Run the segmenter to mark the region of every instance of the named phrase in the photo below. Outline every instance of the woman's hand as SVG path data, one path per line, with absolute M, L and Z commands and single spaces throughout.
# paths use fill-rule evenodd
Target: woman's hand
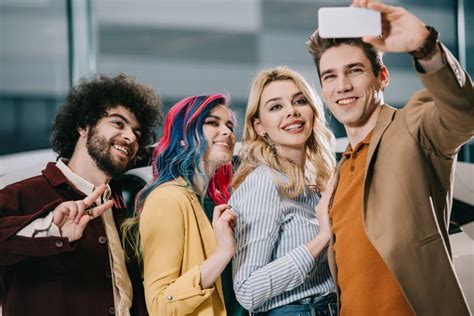
M 334 191 L 335 185 L 335 178 L 333 177 L 329 182 L 327 186 L 325 191 L 323 192 L 320 200 L 316 207 L 316 214 L 319 222 L 320 234 L 325 234 L 331 236 L 331 229 L 329 217 L 329 204 L 331 200 Z
M 234 228 L 236 224 L 237 217 L 235 213 L 231 210 L 230 206 L 226 204 L 222 204 L 215 207 L 214 209 L 212 225 L 214 229 L 214 233 L 216 240 L 217 245 L 215 251 L 227 257 L 232 258 L 235 253 L 236 249 L 236 244 L 234 236 Z
M 214 210 L 212 224 L 216 241 L 216 248 L 212 255 L 200 265 L 201 278 L 200 283 L 202 288 L 209 288 L 214 285 L 214 284 L 234 255 L 236 251 L 236 242 L 235 242 L 233 230 L 235 226 L 237 216 L 231 209 L 229 205 L 223 204 L 215 207 Z
M 313 256 L 317 257 L 320 253 L 326 246 L 330 239 L 332 234 L 331 229 L 329 217 L 329 204 L 331 200 L 334 190 L 335 186 L 335 180 L 333 177 L 330 181 L 319 202 L 316 207 L 316 213 L 319 224 L 319 232 L 317 236 L 306 244 L 306 246 Z

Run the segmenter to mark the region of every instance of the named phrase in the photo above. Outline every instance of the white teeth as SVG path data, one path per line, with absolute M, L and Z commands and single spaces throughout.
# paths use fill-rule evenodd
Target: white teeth
M 284 128 L 285 130 L 289 131 L 301 128 L 303 124 L 299 123 L 301 124 L 293 124 Z
M 113 145 L 114 148 L 128 156 L 129 153 L 127 148 L 123 146 L 117 145 Z
M 228 147 L 229 147 L 229 144 L 224 142 L 215 142 L 214 144 L 223 146 Z
M 346 99 L 342 99 L 337 101 L 338 104 L 345 105 L 350 103 L 356 100 L 356 98 L 348 98 Z

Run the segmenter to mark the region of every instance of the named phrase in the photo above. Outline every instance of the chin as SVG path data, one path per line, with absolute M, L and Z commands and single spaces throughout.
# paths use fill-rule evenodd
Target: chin
M 228 163 L 232 160 L 232 156 L 228 155 L 224 155 L 218 158 L 220 159 L 217 160 L 217 164 L 219 167 L 224 165 Z

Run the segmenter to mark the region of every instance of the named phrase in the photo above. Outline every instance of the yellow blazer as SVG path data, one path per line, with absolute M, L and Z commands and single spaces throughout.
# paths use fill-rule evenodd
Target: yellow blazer
M 216 282 L 215 287 L 203 290 L 200 286 L 200 271 L 199 266 L 211 255 L 215 248 L 215 239 L 212 227 L 202 208 L 200 203 L 193 191 L 188 188 L 184 179 L 180 178 L 161 185 L 151 192 L 145 202 L 140 218 L 140 231 L 144 268 L 144 288 L 147 307 L 150 315 L 226 315 L 221 282 L 220 277 Z

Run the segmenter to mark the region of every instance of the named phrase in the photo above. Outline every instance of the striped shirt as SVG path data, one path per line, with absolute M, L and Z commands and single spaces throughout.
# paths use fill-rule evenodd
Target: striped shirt
M 280 195 L 274 177 L 283 177 L 283 175 L 265 165 L 261 165 L 252 172 L 238 188 L 232 196 L 229 202 L 238 217 L 235 233 L 237 248 L 233 261 L 234 290 L 238 300 L 243 307 L 253 312 L 260 312 L 291 303 L 309 296 L 322 296 L 334 291 L 334 286 L 329 270 L 326 251 L 314 259 L 305 244 L 316 236 L 319 231 L 315 210 L 315 206 L 319 200 L 319 196 L 315 190 L 307 188 L 304 193 L 294 198 L 285 198 Z

